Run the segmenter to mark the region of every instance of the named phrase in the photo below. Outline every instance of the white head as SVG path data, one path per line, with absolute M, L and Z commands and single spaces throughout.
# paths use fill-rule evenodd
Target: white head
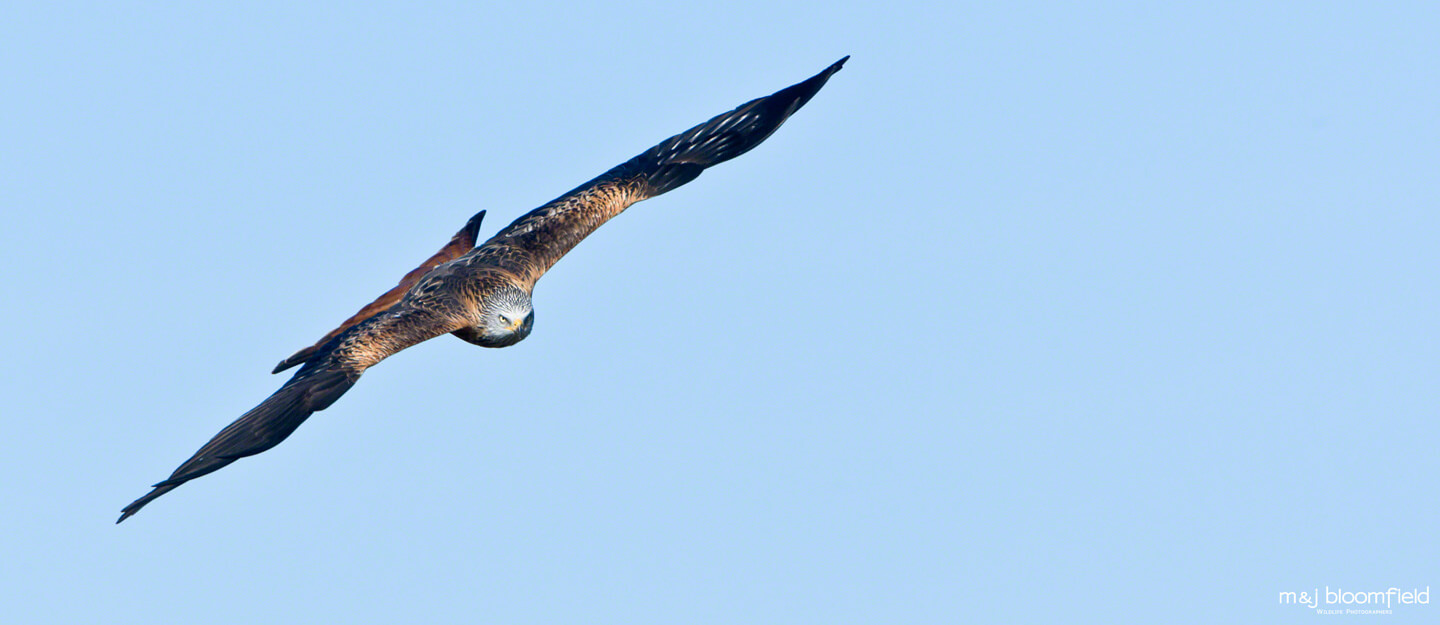
M 529 295 L 519 288 L 513 287 L 505 287 L 494 292 L 485 298 L 485 303 L 478 326 L 480 331 L 479 344 L 488 347 L 503 347 L 515 344 L 527 337 L 532 330 L 534 319 L 533 307 Z

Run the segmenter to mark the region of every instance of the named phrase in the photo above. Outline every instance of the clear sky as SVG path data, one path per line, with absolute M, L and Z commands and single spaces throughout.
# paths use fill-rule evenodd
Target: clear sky
M 545 5 L 260 3 L 228 8 L 119 3 L 7 3 L 0 10 L 0 263 L 6 294 L 0 469 L 0 601 L 8 623 L 594 623 L 1317 622 L 1313 609 L 1279 603 L 1280 593 L 1432 588 L 1431 605 L 1395 605 L 1385 624 L 1440 620 L 1439 386 L 1440 4 L 1424 3 L 852 3 L 644 2 Z M 848 53 L 850 64 L 765 144 L 666 196 L 637 205 L 586 240 L 538 284 L 535 334 L 514 348 L 488 351 L 445 336 L 394 356 L 276 449 L 185 485 L 118 527 L 117 512 L 284 381 L 270 367 L 344 319 L 438 247 L 478 209 L 490 211 L 483 235 L 677 131 L 809 76 Z

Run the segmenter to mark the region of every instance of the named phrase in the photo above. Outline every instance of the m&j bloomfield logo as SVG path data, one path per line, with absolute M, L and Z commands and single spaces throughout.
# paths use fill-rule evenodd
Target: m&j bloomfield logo
M 1322 595 L 1318 588 L 1308 591 L 1291 592 L 1287 591 L 1279 592 L 1279 604 L 1284 605 L 1296 605 L 1316 610 L 1319 614 L 1394 614 L 1396 606 L 1405 607 L 1430 604 L 1430 589 L 1428 585 L 1422 590 L 1418 588 L 1406 589 L 1392 587 L 1382 591 L 1354 591 L 1326 586 Z

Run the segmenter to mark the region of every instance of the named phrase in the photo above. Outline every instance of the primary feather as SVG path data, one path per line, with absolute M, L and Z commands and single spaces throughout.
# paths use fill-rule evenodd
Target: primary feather
M 441 250 L 404 277 L 400 283 L 312 345 L 281 361 L 274 372 L 303 365 L 284 386 L 215 436 L 152 491 L 123 508 L 118 524 L 158 497 L 188 481 L 218 470 L 240 458 L 266 451 L 284 440 L 313 413 L 325 409 L 347 391 L 370 366 L 414 344 L 449 333 L 485 347 L 504 347 L 524 339 L 532 329 L 534 316 L 530 295 L 536 281 L 568 251 L 604 223 L 634 203 L 670 191 L 697 177 L 704 169 L 733 158 L 757 146 L 815 94 L 849 57 L 845 57 L 810 79 L 742 105 L 667 140 L 518 219 L 479 246 L 474 246 L 483 211 L 471 219 Z

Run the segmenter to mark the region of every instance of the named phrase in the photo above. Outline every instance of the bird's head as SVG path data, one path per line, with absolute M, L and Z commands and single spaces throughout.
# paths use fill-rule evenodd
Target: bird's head
M 519 342 L 529 335 L 533 326 L 534 314 L 530 297 L 525 291 L 517 287 L 508 285 L 493 292 L 485 299 L 485 303 L 478 326 L 480 331 L 479 344 L 486 347 L 506 347 Z

